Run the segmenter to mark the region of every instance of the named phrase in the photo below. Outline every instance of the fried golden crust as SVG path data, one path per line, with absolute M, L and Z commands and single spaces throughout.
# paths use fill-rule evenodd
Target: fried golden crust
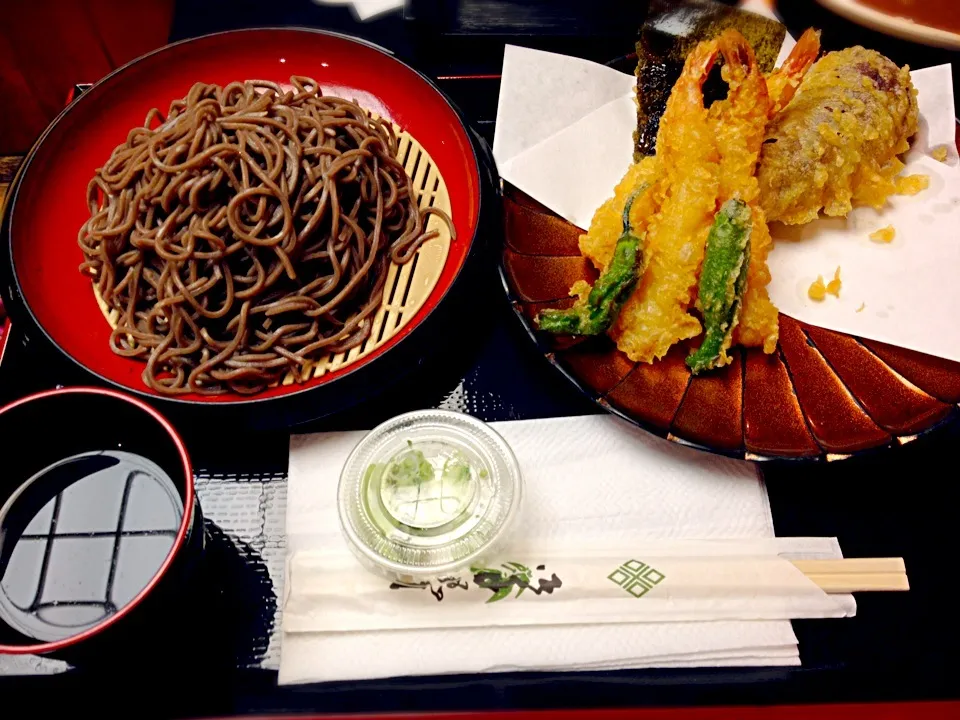
M 896 190 L 895 176 L 903 167 L 897 156 L 908 149 L 908 139 L 917 131 L 918 107 L 908 68 L 899 68 L 880 53 L 857 46 L 828 54 L 819 60 L 805 77 L 793 99 L 769 126 L 763 147 L 758 174 L 762 206 L 768 218 L 790 224 L 804 223 L 815 219 L 821 209 L 828 215 L 845 216 L 855 203 L 881 207 Z
M 582 255 L 590 260 L 597 269 L 602 271 L 609 263 L 618 239 L 623 231 L 622 213 L 628 198 L 639 188 L 647 184 L 652 190 L 638 196 L 630 210 L 631 227 L 635 234 L 640 235 L 646 231 L 649 219 L 654 215 L 659 203 L 656 184 L 660 174 L 656 156 L 650 156 L 631 166 L 616 187 L 613 196 L 607 200 L 596 210 L 587 233 L 580 236 L 579 245 Z
M 779 113 L 792 99 L 807 72 L 816 60 L 820 50 L 820 32 L 812 28 L 808 28 L 802 35 L 793 49 L 780 67 L 773 71 L 767 78 L 767 84 L 768 92 L 772 105 L 771 109 L 774 114 Z
M 747 346 L 762 346 L 765 352 L 774 352 L 778 338 L 778 311 L 770 300 L 766 287 L 772 279 L 766 262 L 772 245 L 764 214 L 759 205 L 759 188 L 755 172 L 769 116 L 773 109 L 773 101 L 768 92 L 767 84 L 745 38 L 734 30 L 727 30 L 718 40 L 726 62 L 722 74 L 729 87 L 727 98 L 711 106 L 709 115 L 720 153 L 719 203 L 738 197 L 751 208 L 750 257 L 747 272 L 747 281 L 738 325 L 734 332 L 734 342 Z
M 642 280 L 622 310 L 610 333 L 620 349 L 636 362 L 650 362 L 663 356 L 675 342 L 697 336 L 701 331 L 700 321 L 688 312 L 693 300 L 705 242 L 715 213 L 718 187 L 719 155 L 707 112 L 703 105 L 702 85 L 719 52 L 714 41 L 699 44 L 688 56 L 683 71 L 670 96 L 657 139 L 657 155 L 661 169 L 662 202 L 658 212 L 649 220 L 647 238 L 650 261 Z

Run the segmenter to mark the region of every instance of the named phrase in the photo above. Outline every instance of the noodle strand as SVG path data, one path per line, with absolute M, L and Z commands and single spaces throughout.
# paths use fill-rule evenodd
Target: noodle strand
M 142 128 L 134 128 L 89 183 L 86 196 L 90 214 L 77 239 L 86 259 L 79 269 L 92 278 L 100 297 L 118 317 L 109 342 L 114 353 L 146 362 L 142 380 L 159 394 L 253 394 L 278 383 L 291 371 L 302 382 L 308 362 L 362 345 L 370 336 L 375 312 L 381 306 L 389 263 L 410 263 L 421 245 L 440 233 L 425 229 L 430 215 L 436 215 L 454 231 L 449 217 L 436 207 L 420 210 L 410 180 L 398 158 L 398 141 L 391 125 L 373 117 L 354 102 L 324 95 L 314 79 L 294 76 L 289 90 L 273 82 L 254 80 L 220 86 L 196 83 L 184 99 L 173 101 L 165 118 L 157 108 L 149 112 Z

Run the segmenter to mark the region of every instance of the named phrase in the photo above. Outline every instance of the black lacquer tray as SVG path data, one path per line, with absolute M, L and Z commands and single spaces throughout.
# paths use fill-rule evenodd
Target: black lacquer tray
M 197 470 L 197 486 L 206 517 L 209 546 L 205 579 L 188 611 L 168 619 L 176 649 L 118 659 L 101 671 L 63 671 L 45 661 L 27 660 L 14 669 L 6 658 L 0 659 L 0 692 L 6 708 L 27 706 L 40 718 L 88 707 L 103 717 L 191 717 L 279 711 L 370 712 L 818 702 L 951 698 L 958 696 L 960 625 L 953 603 L 952 534 L 960 491 L 951 476 L 960 429 L 954 424 L 889 453 L 813 468 L 773 463 L 763 466 L 778 535 L 837 536 L 849 556 L 904 556 L 912 586 L 910 593 L 861 595 L 857 619 L 796 622 L 804 667 L 789 669 L 668 670 L 435 677 L 284 688 L 276 687 L 278 601 L 284 548 L 287 435 L 263 433 L 250 437 L 225 436 L 208 428 L 184 430 Z M 368 428 L 406 409 L 441 406 L 465 411 L 490 422 L 596 412 L 596 407 L 562 379 L 533 348 L 505 298 L 491 256 L 483 265 L 477 305 L 485 310 L 472 315 L 437 353 L 412 370 L 410 381 L 349 411 L 300 429 L 309 431 Z M 492 142 L 503 37 L 471 37 L 470 54 L 433 55 L 417 39 L 422 31 L 394 16 L 357 28 L 345 9 L 319 8 L 306 1 L 282 0 L 274 4 L 273 23 L 320 24 L 366 36 L 414 58 Z M 13 329 L 0 369 L 0 402 L 45 387 L 78 382 L 69 369 L 40 354 Z M 264 3 L 210 0 L 178 7 L 174 38 L 263 22 Z M 594 44 L 581 37 L 569 51 L 603 61 L 616 54 L 608 37 Z M 563 51 L 564 42 L 529 31 L 511 41 Z M 838 42 L 871 42 L 856 31 L 830 27 Z M 797 24 L 812 21 L 806 0 L 790 10 Z M 549 3 L 531 3 L 533 13 L 549 13 Z

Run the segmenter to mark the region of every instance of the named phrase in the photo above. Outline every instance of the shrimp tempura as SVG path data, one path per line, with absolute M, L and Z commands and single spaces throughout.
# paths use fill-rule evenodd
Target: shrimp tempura
M 780 112 L 792 100 L 806 73 L 815 62 L 820 51 L 820 32 L 809 27 L 802 35 L 781 66 L 772 72 L 767 78 L 768 93 L 772 103 L 771 116 Z
M 656 155 L 662 174 L 660 182 L 662 201 L 659 211 L 648 222 L 647 244 L 651 260 L 642 280 L 622 310 L 611 332 L 619 348 L 635 361 L 650 362 L 665 355 L 673 343 L 699 335 L 702 325 L 689 311 L 696 293 L 697 275 L 703 256 L 705 242 L 716 210 L 719 154 L 703 99 L 702 86 L 716 59 L 718 48 L 716 41 L 701 42 L 687 57 L 682 74 L 673 89 L 660 125 Z
M 725 61 L 721 76 L 729 85 L 727 98 L 710 107 L 709 115 L 720 153 L 719 201 L 723 203 L 731 199 L 740 199 L 751 209 L 750 253 L 746 284 L 738 326 L 735 331 L 734 341 L 745 346 L 762 346 L 766 353 L 774 352 L 778 338 L 778 311 L 769 298 L 767 286 L 772 279 L 766 261 L 773 244 L 759 200 L 759 187 L 755 171 L 773 102 L 768 92 L 767 85 L 749 43 L 738 31 L 729 28 L 717 40 Z

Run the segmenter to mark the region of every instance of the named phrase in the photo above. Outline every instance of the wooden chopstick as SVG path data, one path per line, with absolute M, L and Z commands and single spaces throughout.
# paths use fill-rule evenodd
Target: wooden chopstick
M 902 558 L 861 558 L 857 559 L 800 560 L 791 561 L 805 575 L 827 593 L 844 593 L 878 591 L 909 591 L 909 583 Z
M 805 574 L 861 573 L 905 573 L 905 565 L 902 558 L 852 558 L 848 559 L 794 560 L 793 564 Z
M 854 573 L 849 575 L 839 574 L 817 575 L 805 575 L 827 593 L 843 593 L 889 591 L 909 591 L 909 582 L 906 574 L 886 573 Z

